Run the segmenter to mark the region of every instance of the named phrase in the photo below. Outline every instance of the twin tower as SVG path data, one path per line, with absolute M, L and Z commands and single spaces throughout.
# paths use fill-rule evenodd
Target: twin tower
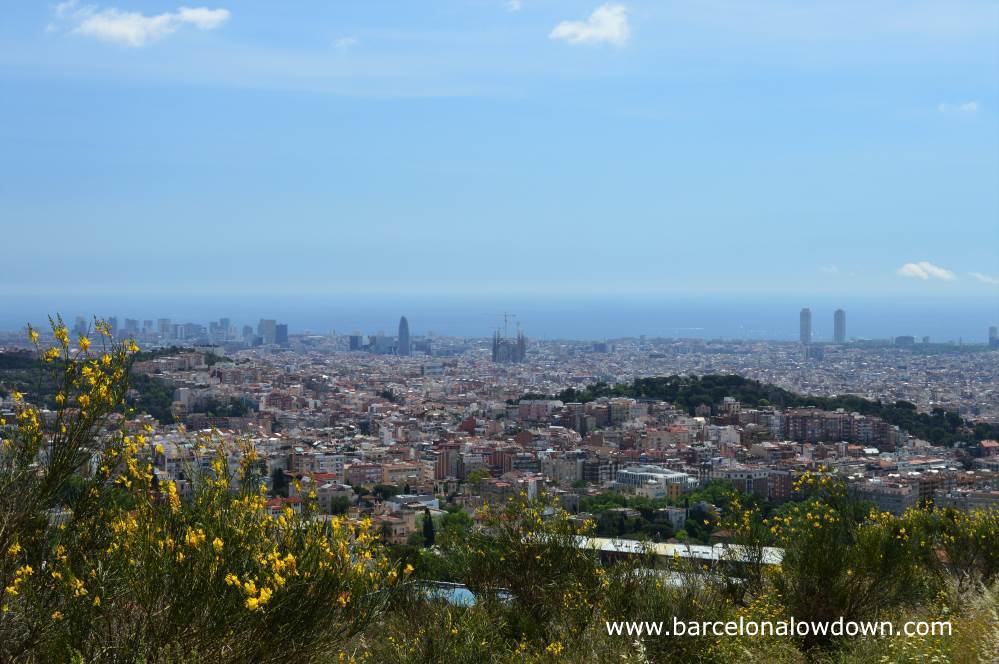
M 800 343 L 807 345 L 812 342 L 812 316 L 809 308 L 803 308 L 800 313 L 799 324 L 799 337 Z M 841 344 L 846 342 L 846 315 L 844 309 L 837 309 L 834 313 L 834 332 L 833 339 L 834 343 Z

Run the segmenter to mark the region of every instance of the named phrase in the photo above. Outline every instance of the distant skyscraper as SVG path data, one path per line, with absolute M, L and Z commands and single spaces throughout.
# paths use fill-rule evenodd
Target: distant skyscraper
M 261 337 L 263 344 L 268 345 L 275 343 L 277 322 L 273 319 L 261 319 L 258 324 L 257 335 Z
M 801 344 L 810 344 L 812 335 L 811 312 L 809 308 L 803 308 L 800 313 L 799 337 Z
M 845 343 L 846 339 L 846 315 L 844 309 L 837 309 L 834 314 L 834 339 L 835 343 L 840 344 Z
M 999 348 L 999 328 L 996 326 L 989 326 L 989 344 L 990 348 Z
M 279 345 L 284 346 L 289 346 L 288 335 L 288 328 L 287 324 L 275 324 L 275 335 L 274 342 Z
M 398 338 L 398 354 L 401 356 L 407 356 L 411 355 L 411 343 L 410 332 L 408 322 L 406 317 L 402 316 L 399 321 Z

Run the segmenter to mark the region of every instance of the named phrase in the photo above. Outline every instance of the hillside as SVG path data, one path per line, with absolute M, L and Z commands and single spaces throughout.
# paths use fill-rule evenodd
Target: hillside
M 704 404 L 713 407 L 727 397 L 732 397 L 749 407 L 764 407 L 771 406 L 779 408 L 815 407 L 827 410 L 843 409 L 847 411 L 880 418 L 903 429 L 912 435 L 938 445 L 952 446 L 957 443 L 999 438 L 999 426 L 985 423 L 973 423 L 964 419 L 960 414 L 942 409 L 935 409 L 930 413 L 919 413 L 914 404 L 904 401 L 886 403 L 850 395 L 827 397 L 803 395 L 775 386 L 733 375 L 674 376 L 641 378 L 630 384 L 617 384 L 597 383 L 580 390 L 569 388 L 555 395 L 526 394 L 525 399 L 552 398 L 567 402 L 589 402 L 601 397 L 623 396 L 639 399 L 652 399 L 670 402 L 692 414 L 697 406 Z

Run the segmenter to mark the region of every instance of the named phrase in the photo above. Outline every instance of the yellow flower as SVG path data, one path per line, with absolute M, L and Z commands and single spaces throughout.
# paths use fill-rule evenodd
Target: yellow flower
M 215 551 L 220 552 L 223 550 L 224 544 L 223 540 L 217 537 L 214 539 L 212 544 Z
M 82 408 L 86 408 L 89 404 L 90 400 L 89 396 L 85 394 L 78 396 L 77 400 L 79 404 Z
M 90 340 L 85 336 L 81 336 L 78 341 L 79 345 L 81 351 L 87 351 L 91 344 Z
M 58 611 L 54 611 L 51 615 L 52 619 L 56 621 L 60 621 L 64 618 L 62 613 Z
M 408 575 L 411 574 L 414 570 L 413 566 L 410 564 L 406 564 L 406 565 L 403 570 L 404 574 Z
M 37 343 L 39 337 L 38 332 L 33 329 L 29 328 L 29 336 L 32 344 Z
M 245 601 L 245 605 L 248 610 L 254 611 L 259 609 L 259 602 L 257 598 L 253 597 L 248 597 Z
M 95 607 L 99 607 L 101 603 L 101 601 L 100 596 L 95 596 L 94 601 L 93 599 L 93 604 Z
M 162 444 L 157 444 L 154 449 L 156 453 L 161 455 L 164 454 L 164 448 Z
M 191 548 L 196 548 L 206 540 L 206 536 L 202 528 L 195 530 L 189 528 L 186 535 L 186 542 Z
M 11 544 L 7 551 L 8 555 L 12 556 L 16 556 L 22 549 L 20 543 L 14 542 L 16 543 Z
M 100 359 L 101 363 L 105 366 L 109 366 L 111 363 L 111 357 L 107 353 L 103 353 Z
M 137 353 L 140 350 L 138 345 L 136 344 L 134 340 L 130 340 L 127 348 L 129 352 L 133 353 Z

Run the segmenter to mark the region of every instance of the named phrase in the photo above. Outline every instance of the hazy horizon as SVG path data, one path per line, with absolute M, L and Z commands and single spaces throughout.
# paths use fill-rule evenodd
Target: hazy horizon
M 179 295 L 109 295 L 29 297 L 0 296 L 0 329 L 19 329 L 27 322 L 42 324 L 48 314 L 59 313 L 71 321 L 77 315 L 117 316 L 120 326 L 126 317 L 140 319 L 170 318 L 174 323 L 206 323 L 224 316 L 236 323 L 255 326 L 260 318 L 274 318 L 289 325 L 291 333 L 375 333 L 381 331 L 394 336 L 399 317 L 406 314 L 414 335 L 434 334 L 448 336 L 486 337 L 503 324 L 503 313 L 515 314 L 508 319 L 511 334 L 518 323 L 530 338 L 597 340 L 604 338 L 650 336 L 685 338 L 765 339 L 787 342 L 798 338 L 798 313 L 803 306 L 812 309 L 814 341 L 829 341 L 832 337 L 832 316 L 837 307 L 846 310 L 848 338 L 884 339 L 902 335 L 929 336 L 934 341 L 986 342 L 988 326 L 999 325 L 999 303 L 989 298 L 924 298 L 757 296 L 596 295 L 592 296 L 459 295 L 389 296 L 328 294 L 223 296 L 202 293 Z

